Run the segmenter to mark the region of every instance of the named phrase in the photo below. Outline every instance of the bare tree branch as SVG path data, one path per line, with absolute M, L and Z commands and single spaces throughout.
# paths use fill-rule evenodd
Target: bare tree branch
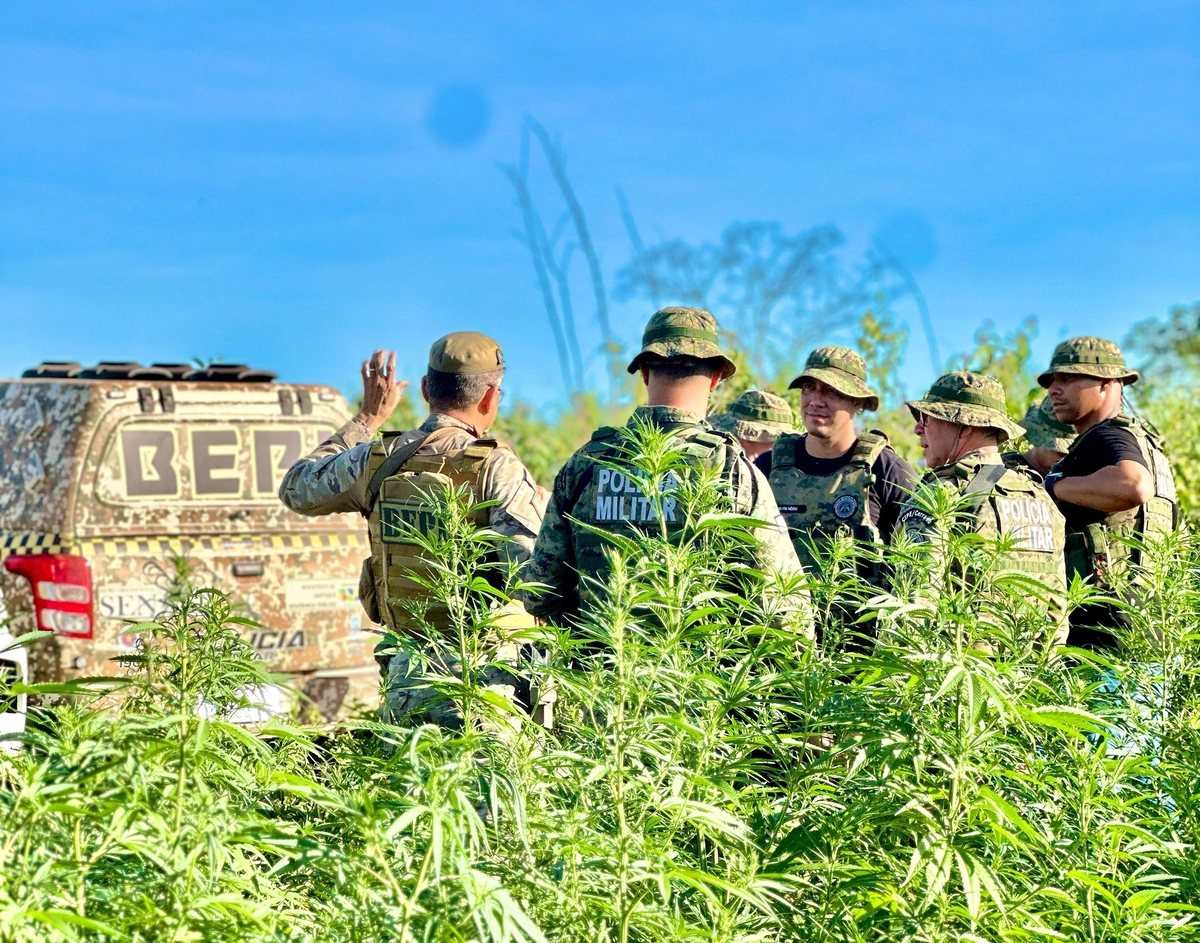
M 564 161 L 560 152 L 551 140 L 545 129 L 530 116 L 525 122 L 538 139 L 546 158 L 548 165 L 572 216 L 580 248 L 587 262 L 596 303 L 596 314 L 610 375 L 610 398 L 615 398 L 618 388 L 622 346 L 612 331 L 608 315 L 607 298 L 599 259 L 591 239 L 583 210 L 574 193 L 566 174 Z
M 616 187 L 616 197 L 625 227 L 633 249 L 635 262 L 646 259 L 646 251 L 631 210 L 626 197 L 622 188 Z M 661 295 L 657 278 L 652 267 L 644 266 L 643 276 L 647 290 L 653 306 L 657 311 L 661 306 Z
M 917 282 L 910 272 L 880 239 L 876 238 L 873 243 L 875 249 L 886 263 L 902 280 L 916 303 L 926 338 L 931 361 L 932 374 L 936 376 L 942 374 L 942 363 L 932 321 L 926 300 Z
M 564 387 L 570 396 L 579 391 L 574 381 L 573 372 L 562 325 L 542 251 L 544 230 L 529 193 L 527 181 L 528 161 L 528 134 L 524 131 L 520 168 L 502 164 L 501 169 L 513 185 L 522 213 L 525 231 L 525 244 L 529 250 L 551 328 L 559 361 Z

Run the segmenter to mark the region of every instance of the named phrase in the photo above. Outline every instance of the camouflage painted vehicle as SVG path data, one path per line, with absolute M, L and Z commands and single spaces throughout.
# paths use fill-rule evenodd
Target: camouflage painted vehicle
M 13 636 L 38 629 L 48 634 L 29 649 L 28 670 L 33 682 L 117 673 L 116 658 L 138 645 L 127 620 L 150 620 L 163 611 L 178 559 L 185 560 L 197 585 L 213 585 L 231 594 L 260 626 L 244 634 L 268 665 L 310 696 L 323 717 L 332 720 L 357 704 L 372 706 L 378 701 L 378 671 L 372 653 L 375 640 L 356 597 L 360 565 L 367 550 L 366 523 L 348 514 L 308 519 L 286 509 L 275 493 L 285 471 L 350 417 L 343 396 L 328 387 L 274 383 L 274 374 L 229 364 L 196 370 L 184 365 L 101 364 L 88 370 L 75 364 L 45 363 L 14 380 L 0 381 L 0 596 Z

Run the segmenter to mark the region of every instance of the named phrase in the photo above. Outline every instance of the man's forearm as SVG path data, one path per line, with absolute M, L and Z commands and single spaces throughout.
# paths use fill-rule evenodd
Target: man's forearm
M 1147 468 L 1134 461 L 1124 460 L 1087 476 L 1059 478 L 1052 483 L 1054 497 L 1058 501 L 1109 513 L 1113 513 L 1131 509 L 1146 503 L 1154 494 L 1154 482 Z
M 285 475 L 280 487 L 279 495 L 284 504 L 294 511 L 308 515 L 362 510 L 359 480 L 366 466 L 367 450 L 356 448 L 372 441 L 373 433 L 357 420 L 350 420 L 308 455 L 296 462 Z

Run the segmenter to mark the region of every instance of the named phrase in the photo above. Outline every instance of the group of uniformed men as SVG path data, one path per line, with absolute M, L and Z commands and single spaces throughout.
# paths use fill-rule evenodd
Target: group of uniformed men
M 1060 342 L 1038 383 L 1048 392 L 1017 425 L 1009 418 L 1004 388 L 993 378 L 961 370 L 937 378 L 924 397 L 907 403 L 928 469 L 922 477 L 893 450 L 883 432 L 858 430 L 856 416 L 880 408 L 860 355 L 839 346 L 814 349 L 790 388 L 799 390 L 803 432 L 793 428 L 793 412 L 785 399 L 768 391 L 747 390 L 717 416 L 708 417 L 710 393 L 737 368 L 721 350 L 716 319 L 701 308 L 668 307 L 652 315 L 629 370 L 644 382 L 647 405 L 635 408 L 629 426 L 650 425 L 669 434 L 692 460 L 718 470 L 733 510 L 759 522 L 753 563 L 786 579 L 816 564 L 822 541 L 847 533 L 867 549 L 889 544 L 902 532 L 917 540 L 937 540 L 938 523 L 923 485 L 945 488 L 959 496 L 961 527 L 1005 539 L 1005 564 L 1061 592 L 1076 574 L 1103 588 L 1137 555 L 1137 538 L 1164 535 L 1180 522 L 1171 470 L 1155 432 L 1124 410 L 1123 388 L 1139 380 L 1114 342 L 1090 336 Z M 457 331 L 435 342 L 420 388 L 431 415 L 417 430 L 378 436 L 406 385 L 395 378 L 395 356 L 378 350 L 363 366 L 364 400 L 357 415 L 287 473 L 279 493 L 286 506 L 303 514 L 358 511 L 369 519 L 372 556 L 365 563 L 359 592 L 369 617 L 398 635 L 415 631 L 412 605 L 430 565 L 402 532 L 422 519 L 396 516 L 435 484 L 467 485 L 482 508 L 476 521 L 508 539 L 500 546 L 525 581 L 550 587 L 521 597 L 528 614 L 567 627 L 587 603 L 588 577 L 603 574 L 605 540 L 595 531 L 637 523 L 640 476 L 619 471 L 628 454 L 622 430 L 602 428 L 565 463 L 548 496 L 509 447 L 486 435 L 498 415 L 505 364 L 499 344 L 480 333 Z M 385 673 L 385 715 L 396 721 L 421 713 L 436 722 L 454 724 L 454 706 L 433 708 L 423 672 L 458 672 L 457 665 L 417 666 L 408 652 L 390 649 L 381 660 Z M 1076 608 L 1058 640 L 1085 647 L 1109 648 L 1126 615 L 1115 605 Z M 503 695 L 515 695 L 514 648 L 501 640 L 482 680 Z M 1022 453 L 1001 450 L 1023 435 L 1029 447 Z M 527 703 L 548 724 L 548 703 Z M 426 605 L 420 624 L 439 624 Z

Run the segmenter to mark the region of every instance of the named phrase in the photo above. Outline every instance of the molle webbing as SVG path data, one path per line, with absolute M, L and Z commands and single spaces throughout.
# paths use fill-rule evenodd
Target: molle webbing
M 1181 520 L 1173 473 L 1156 434 L 1138 419 L 1122 414 L 1098 424 L 1079 436 L 1070 448 L 1073 453 L 1093 430 L 1105 426 L 1126 429 L 1134 438 L 1155 484 L 1155 494 L 1148 502 L 1135 508 L 1109 514 L 1102 524 L 1095 524 L 1070 532 L 1068 542 L 1068 575 L 1092 576 L 1102 583 L 1108 574 L 1118 572 L 1130 564 L 1141 564 L 1140 550 L 1119 538 L 1161 538 L 1172 532 Z
M 831 475 L 807 475 L 798 466 L 804 443 L 801 435 L 785 435 L 778 440 L 772 454 L 771 486 L 797 552 L 804 564 L 811 568 L 817 562 L 810 552 L 808 543 L 815 538 L 827 538 L 846 529 L 858 540 L 870 544 L 880 544 L 880 535 L 870 516 L 870 495 L 874 479 L 873 467 L 888 444 L 886 435 L 876 430 L 861 434 L 853 447 L 848 462 Z
M 372 553 L 371 568 L 376 590 L 378 615 L 391 630 L 419 636 L 427 626 L 444 630 L 449 625 L 449 615 L 424 583 L 438 578 L 437 566 L 412 532 L 429 538 L 442 526 L 433 503 L 436 492 L 467 487 L 470 501 L 480 501 L 489 457 L 500 445 L 495 439 L 477 439 L 464 448 L 449 452 L 417 451 L 462 433 L 456 428 L 442 428 L 413 441 L 388 456 L 372 456 L 374 486 L 368 519 Z M 474 526 L 487 526 L 487 508 L 474 511 Z
M 657 496 L 644 494 L 641 475 L 628 464 L 617 443 L 619 429 L 601 429 L 581 451 L 590 459 L 579 471 L 563 510 L 570 517 L 599 529 L 628 534 L 645 529 L 655 533 L 664 525 L 669 533 L 678 532 L 683 526 L 688 511 L 676 504 L 677 494 L 666 491 Z M 683 440 L 680 451 L 690 466 L 711 467 L 719 463 L 722 479 L 732 485 L 735 493 L 738 485 L 738 470 L 729 466 L 738 464 L 740 451 L 732 447 L 730 438 L 693 424 L 686 424 L 673 431 Z M 602 576 L 607 567 L 604 551 L 611 543 L 589 529 L 571 528 L 576 567 L 589 577 Z

